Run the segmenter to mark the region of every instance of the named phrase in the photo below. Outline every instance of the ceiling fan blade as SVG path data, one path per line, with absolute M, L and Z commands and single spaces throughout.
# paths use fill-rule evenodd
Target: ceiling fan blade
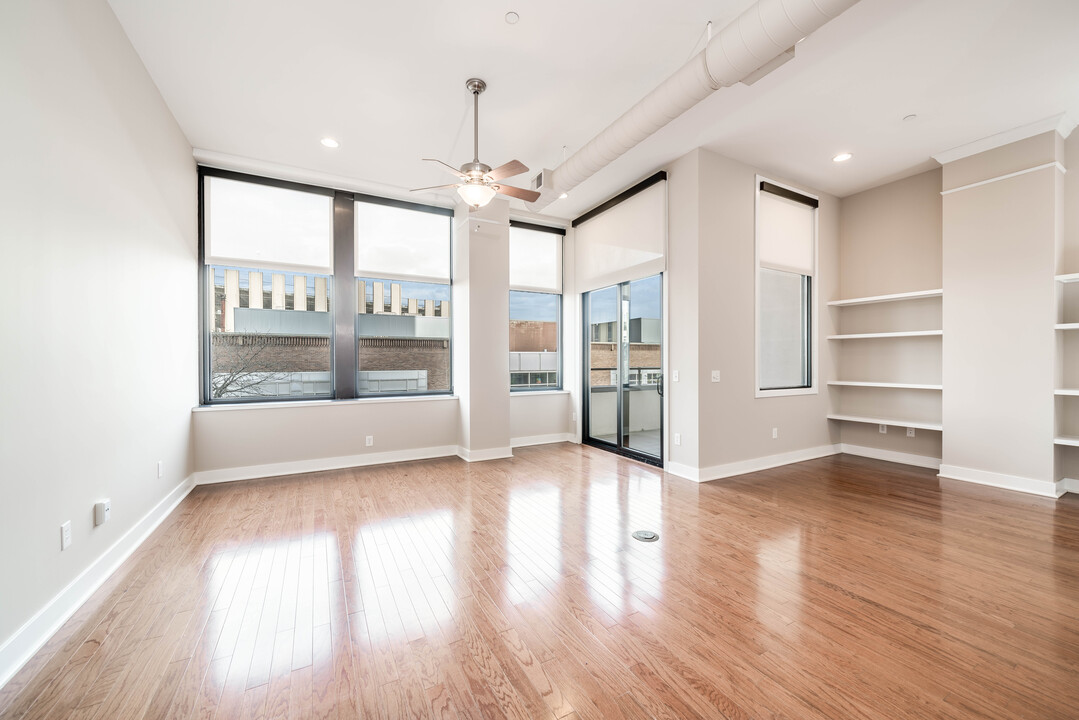
M 456 184 L 450 184 L 412 189 L 410 192 L 418 192 L 423 191 L 445 189 L 452 188 L 456 188 L 460 185 L 455 183 Z
M 506 195 L 523 200 L 527 202 L 536 202 L 540 197 L 540 193 L 530 190 L 507 185 L 492 185 L 498 193 Z
M 423 161 L 433 162 L 437 163 L 441 165 L 456 176 L 462 179 L 467 179 L 467 177 L 461 173 L 459 169 L 455 168 L 444 162 L 436 159 L 428 158 L 423 158 Z
M 493 169 L 487 174 L 491 179 L 495 181 L 515 176 L 527 172 L 529 168 L 519 161 L 513 160 L 503 165 Z

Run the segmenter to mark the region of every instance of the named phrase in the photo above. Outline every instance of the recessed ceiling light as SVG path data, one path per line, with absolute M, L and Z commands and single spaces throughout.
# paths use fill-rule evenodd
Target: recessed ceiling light
M 833 162 L 839 163 L 847 161 L 852 158 L 852 154 L 848 152 L 843 152 L 833 157 Z
M 321 140 L 321 144 L 328 148 L 339 148 L 339 143 L 334 138 L 326 137 Z
M 505 14 L 505 21 L 507 24 L 514 25 L 519 21 L 520 17 L 518 13 L 513 11 L 510 11 Z

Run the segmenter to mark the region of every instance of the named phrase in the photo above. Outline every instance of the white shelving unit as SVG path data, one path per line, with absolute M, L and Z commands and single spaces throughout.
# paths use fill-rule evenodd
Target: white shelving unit
M 1079 330 L 1077 312 L 1077 288 L 1073 285 L 1079 282 L 1079 273 L 1057 275 L 1054 282 L 1057 299 L 1057 312 L 1055 330 L 1060 331 L 1056 333 L 1057 350 L 1056 354 L 1058 365 L 1056 370 L 1058 386 L 1054 391 L 1056 416 L 1054 420 L 1057 435 L 1054 439 L 1056 462 L 1055 479 L 1063 479 L 1069 472 L 1068 458 L 1074 459 L 1074 453 L 1079 453 L 1079 437 L 1075 435 L 1076 409 L 1079 405 L 1079 388 L 1075 387 L 1077 377 L 1069 371 L 1079 359 L 1069 355 L 1074 353 L 1076 346 L 1075 337 L 1070 331 Z
M 886 377 L 870 380 L 835 380 L 827 383 L 838 392 L 832 407 L 840 408 L 827 416 L 831 421 L 890 426 L 940 432 L 943 425 L 940 421 L 905 419 L 900 416 L 909 413 L 911 407 L 931 407 L 935 403 L 923 393 L 942 393 L 943 385 L 934 383 L 890 382 Z M 831 301 L 826 305 L 839 309 L 863 306 L 895 304 L 894 309 L 848 311 L 859 315 L 846 317 L 860 320 L 860 324 L 871 330 L 873 324 L 896 325 L 896 320 L 911 312 L 917 317 L 924 317 L 921 311 L 903 303 L 943 298 L 943 288 L 891 294 L 851 298 Z M 844 341 L 869 340 L 904 343 L 913 338 L 942 338 L 944 332 L 939 329 L 844 333 L 828 336 L 829 341 L 841 341 L 835 350 L 842 354 L 847 347 L 854 354 L 855 348 Z M 908 392 L 918 393 L 924 399 L 914 402 L 914 396 L 903 396 Z M 866 396 L 865 391 L 883 390 L 888 392 Z M 845 392 L 864 393 L 857 396 L 846 396 Z M 905 350 L 909 351 L 915 346 L 908 346 Z M 858 344 L 858 348 L 868 347 Z
M 943 289 L 935 289 L 933 290 L 928 290 L 894 294 L 831 301 L 827 303 L 828 306 L 839 307 L 892 302 L 937 297 L 943 297 Z
M 869 339 L 878 339 L 912 337 L 919 337 L 942 336 L 943 330 L 923 330 L 921 331 L 911 331 L 872 333 L 846 334 L 829 336 L 827 340 L 846 340 Z
M 916 421 L 910 421 L 893 418 L 874 417 L 839 414 L 828 414 L 827 419 L 832 420 L 899 427 L 938 431 L 942 431 L 942 425 L 938 423 L 931 423 Z
M 850 387 L 885 388 L 888 389 L 942 391 L 943 385 L 923 384 L 897 383 L 877 382 L 849 381 L 831 381 L 826 384 L 833 386 Z M 1078 395 L 1079 391 L 1075 391 Z

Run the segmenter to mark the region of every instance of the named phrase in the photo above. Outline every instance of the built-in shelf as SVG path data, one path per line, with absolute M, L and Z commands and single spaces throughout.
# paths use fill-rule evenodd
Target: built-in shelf
M 827 385 L 850 387 L 882 388 L 895 389 L 909 389 L 918 390 L 941 391 L 943 385 L 923 384 L 897 383 L 875 382 L 849 381 L 829 381 Z
M 1079 273 L 1073 273 L 1069 274 L 1056 275 L 1056 281 L 1063 283 L 1070 283 L 1079 282 Z
M 1055 326 L 1055 330 L 1075 330 L 1079 329 L 1079 323 L 1060 323 Z
M 1071 388 L 1064 388 L 1055 390 L 1055 395 L 1060 396 L 1079 396 L 1079 389 Z
M 830 301 L 826 305 L 840 307 L 867 304 L 883 303 L 926 298 L 940 297 L 944 294 L 942 289 L 920 291 L 858 298 Z
M 831 420 L 881 425 L 888 425 L 892 426 L 926 430 L 941 431 L 943 426 L 938 423 L 930 423 L 915 421 L 908 421 L 891 418 L 884 418 L 836 414 L 830 414 L 826 417 Z
M 827 340 L 879 339 L 884 338 L 943 336 L 943 330 L 923 330 L 921 331 L 887 332 L 881 333 L 846 334 L 829 336 Z
M 1060 436 L 1055 438 L 1054 442 L 1058 445 L 1079 447 L 1079 437 L 1073 436 Z

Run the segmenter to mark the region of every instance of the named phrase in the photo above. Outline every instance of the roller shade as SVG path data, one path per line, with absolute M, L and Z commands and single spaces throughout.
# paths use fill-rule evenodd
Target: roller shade
M 326 274 L 332 273 L 332 224 L 333 196 L 211 176 L 206 176 L 204 188 L 206 261 L 207 265 L 221 265 L 292 270 L 308 270 Z
M 773 193 L 762 187 L 758 203 L 758 241 L 759 263 L 761 267 L 791 272 L 809 276 L 814 275 L 815 259 L 814 243 L 816 223 L 816 206 L 790 196 Z M 814 202 L 810 197 L 805 200 Z
M 452 218 L 447 215 L 357 200 L 355 204 L 356 262 L 356 275 L 360 277 L 382 278 L 417 282 L 448 283 L 450 279 L 450 239 Z
M 665 271 L 665 255 L 667 232 L 667 189 L 665 179 L 652 184 L 599 214 L 576 225 L 575 246 L 575 268 L 578 290 L 584 292 L 621 282 L 643 278 Z
M 561 294 L 562 290 L 562 244 L 563 238 L 561 234 L 511 226 L 509 233 L 509 248 L 510 266 L 509 281 L 511 290 L 518 290 Z

